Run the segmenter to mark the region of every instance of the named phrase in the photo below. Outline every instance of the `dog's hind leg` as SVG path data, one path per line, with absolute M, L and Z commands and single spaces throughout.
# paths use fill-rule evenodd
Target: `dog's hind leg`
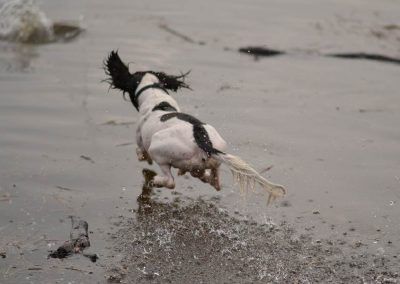
M 159 165 L 159 166 L 163 174 L 162 176 L 160 175 L 156 175 L 153 179 L 153 185 L 157 187 L 166 187 L 171 189 L 175 188 L 175 184 L 174 179 L 171 172 L 171 165 L 167 164 Z
M 191 171 L 192 176 L 198 178 L 205 183 L 207 183 L 214 187 L 218 192 L 221 189 L 219 181 L 219 173 L 218 168 L 213 168 L 209 170 L 203 170 L 195 175 Z
M 216 168 L 211 169 L 210 180 L 210 185 L 212 185 L 217 191 L 221 190 L 221 188 L 219 178 L 219 169 L 218 167 Z
M 218 168 L 214 168 L 210 170 L 203 170 L 205 169 L 200 170 L 196 169 L 191 171 L 190 172 L 192 176 L 201 180 L 202 182 L 210 184 L 212 186 L 218 191 L 221 189 L 219 182 L 219 173 Z
M 193 156 L 193 145 L 190 139 L 186 139 L 185 135 L 191 137 L 191 127 L 183 127 L 179 125 L 179 127 L 173 127 L 162 130 L 153 134 L 151 139 L 151 143 L 148 149 L 148 153 L 151 157 L 161 168 L 163 175 L 155 177 L 154 182 L 155 186 L 164 186 L 170 188 L 174 188 L 175 186 L 174 180 L 171 171 L 171 167 L 173 164 L 175 168 L 180 161 L 186 161 Z M 189 130 L 189 134 L 187 134 L 187 130 Z

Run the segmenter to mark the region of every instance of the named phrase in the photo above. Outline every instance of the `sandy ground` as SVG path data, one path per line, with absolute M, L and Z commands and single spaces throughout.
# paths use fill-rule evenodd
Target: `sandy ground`
M 392 1 L 252 1 L 184 1 L 133 2 L 44 0 L 41 5 L 48 16 L 56 20 L 80 20 L 86 32 L 73 42 L 42 45 L 20 45 L 0 41 L 0 255 L 0 283 L 103 283 L 109 280 L 127 282 L 167 282 L 184 283 L 190 281 L 209 283 L 278 282 L 399 282 L 400 222 L 400 131 L 399 65 L 321 57 L 319 54 L 341 52 L 372 52 L 400 58 L 399 5 Z M 137 117 L 134 108 L 115 91 L 108 92 L 101 63 L 110 50 L 117 49 L 133 70 L 155 69 L 171 73 L 193 70 L 188 80 L 194 92 L 183 90 L 174 95 L 184 110 L 215 126 L 229 143 L 231 153 L 239 155 L 260 170 L 273 166 L 264 175 L 288 188 L 288 196 L 268 208 L 263 193 L 240 194 L 226 169 L 222 174 L 223 191 L 218 192 L 191 178 L 178 177 L 176 191 L 156 191 L 149 201 L 137 200 L 142 188 L 142 164 L 136 160 L 133 144 Z M 88 252 L 97 253 L 100 258 L 95 264 L 77 254 L 65 260 L 47 259 L 48 252 L 55 249 L 69 237 L 69 215 L 81 216 L 89 223 L 91 246 Z M 237 52 L 237 48 L 250 45 L 264 45 L 289 52 L 283 56 L 256 60 Z M 176 31 L 187 37 L 178 36 L 169 30 Z M 143 205 L 149 209 L 141 215 Z

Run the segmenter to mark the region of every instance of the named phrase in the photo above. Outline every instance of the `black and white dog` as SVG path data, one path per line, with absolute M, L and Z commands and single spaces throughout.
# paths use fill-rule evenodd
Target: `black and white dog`
M 137 148 L 137 154 L 139 161 L 156 162 L 160 167 L 162 174 L 155 176 L 152 182 L 155 187 L 175 188 L 174 178 L 171 173 L 171 167 L 179 169 L 178 175 L 182 175 L 189 171 L 192 176 L 213 186 L 216 190 L 220 190 L 219 175 L 219 167 L 222 163 L 228 166 L 232 172 L 235 180 L 239 183 L 241 190 L 255 187 L 256 182 L 269 192 L 268 202 L 285 194 L 285 190 L 281 185 L 273 184 L 263 177 L 239 157 L 225 153 L 226 143 L 213 126 L 202 122 L 196 118 L 181 111 L 175 99 L 170 96 L 168 91 L 176 91 L 180 88 L 190 88 L 184 81 L 186 74 L 179 76 L 171 76 L 162 72 L 146 71 L 139 71 L 131 74 L 128 68 L 121 60 L 117 52 L 112 51 L 105 61 L 104 66 L 111 88 L 118 89 L 128 94 L 134 106 L 140 114 L 140 121 L 136 132 Z

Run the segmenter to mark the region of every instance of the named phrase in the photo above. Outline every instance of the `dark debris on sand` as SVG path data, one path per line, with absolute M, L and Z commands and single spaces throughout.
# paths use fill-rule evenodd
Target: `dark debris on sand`
M 310 237 L 297 235 L 287 224 L 259 224 L 250 220 L 236 218 L 231 216 L 215 202 L 200 200 L 179 200 L 169 203 L 162 203 L 151 199 L 149 194 L 142 194 L 138 200 L 139 208 L 134 217 L 123 221 L 124 226 L 112 237 L 115 243 L 115 249 L 124 259 L 110 269 L 107 278 L 110 282 L 127 283 L 141 283 L 146 282 L 167 283 L 323 283 L 395 283 L 400 280 L 398 272 L 399 263 L 385 256 L 367 254 L 362 247 L 345 247 L 353 251 L 344 253 L 340 242 L 328 241 L 313 241 Z
M 71 224 L 70 239 L 66 241 L 56 250 L 51 252 L 48 256 L 50 258 L 57 258 L 62 259 L 67 257 L 73 254 L 80 253 L 84 256 L 88 258 L 93 262 L 96 262 L 98 258 L 97 254 L 86 254 L 82 252 L 87 248 L 91 246 L 90 245 L 88 230 L 88 223 L 80 218 L 74 216 L 70 216 Z

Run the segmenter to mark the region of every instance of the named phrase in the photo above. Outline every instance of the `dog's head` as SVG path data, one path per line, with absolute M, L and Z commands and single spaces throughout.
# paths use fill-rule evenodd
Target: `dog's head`
M 110 88 L 118 89 L 124 92 L 128 92 L 132 99 L 135 93 L 137 88 L 145 74 L 150 73 L 154 75 L 158 78 L 160 85 L 164 88 L 168 90 L 176 91 L 181 88 L 190 88 L 184 81 L 185 77 L 189 74 L 189 72 L 177 76 L 165 74 L 164 72 L 146 71 L 138 71 L 134 73 L 130 73 L 128 67 L 122 61 L 119 56 L 117 51 L 111 51 L 108 57 L 104 62 L 104 68 L 107 75 L 110 77 L 105 80 L 110 84 Z

